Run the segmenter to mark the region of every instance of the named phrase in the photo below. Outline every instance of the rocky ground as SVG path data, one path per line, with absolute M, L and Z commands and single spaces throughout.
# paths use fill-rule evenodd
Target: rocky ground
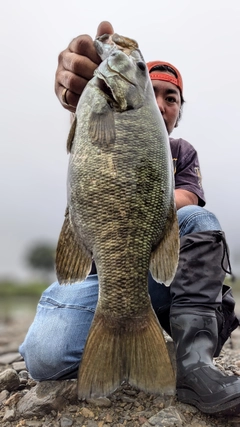
M 140 392 L 128 386 L 124 385 L 109 397 L 87 402 L 77 402 L 76 380 L 53 381 L 37 383 L 30 378 L 25 366 L 18 352 L 18 346 L 24 337 L 29 323 L 27 319 L 22 317 L 16 321 L 9 319 L 0 326 L 0 427 L 7 427 L 118 427 L 191 427 L 240 427 L 240 415 L 232 418 L 216 418 L 203 415 L 195 408 L 189 405 L 185 405 L 178 402 L 175 397 L 157 397 Z M 224 347 L 220 357 L 216 359 L 216 364 L 224 371 L 230 375 L 235 374 L 240 376 L 240 327 Z M 169 347 L 173 350 L 173 342 L 168 342 Z

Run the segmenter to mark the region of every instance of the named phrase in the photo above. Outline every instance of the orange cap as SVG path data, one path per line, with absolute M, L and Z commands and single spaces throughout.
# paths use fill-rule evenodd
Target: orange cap
M 149 71 L 151 80 L 159 80 L 168 81 L 175 85 L 180 89 L 182 95 L 183 89 L 183 83 L 181 75 L 177 68 L 175 67 L 171 64 L 167 62 L 159 61 L 152 61 L 147 63 L 148 71 Z M 174 70 L 177 76 L 177 78 L 172 74 L 167 74 L 167 73 L 156 70 L 155 70 L 151 72 L 152 69 L 157 66 L 161 66 L 162 65 L 167 66 Z

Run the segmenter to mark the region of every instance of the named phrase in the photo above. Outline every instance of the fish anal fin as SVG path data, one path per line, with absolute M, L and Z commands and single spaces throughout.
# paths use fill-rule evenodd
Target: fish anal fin
M 88 336 L 78 374 L 78 398 L 83 399 L 93 397 L 102 397 L 108 395 L 120 386 L 123 381 L 126 381 L 133 386 L 146 392 L 157 394 L 169 394 L 171 395 L 175 393 L 175 376 L 162 331 L 154 312 L 150 306 L 147 315 L 126 319 L 125 324 L 123 319 L 115 323 L 106 319 L 97 310 Z
M 171 222 L 171 226 L 166 225 L 166 231 L 164 237 L 159 244 L 156 249 L 152 252 L 150 262 L 150 269 L 152 276 L 157 282 L 161 282 L 168 286 L 169 286 L 173 279 L 175 275 L 178 264 L 180 243 L 179 242 L 179 229 L 177 215 L 175 212 L 173 222 Z
M 95 108 L 91 112 L 89 122 L 89 133 L 91 140 L 94 145 L 98 145 L 100 149 L 101 148 L 107 147 L 114 144 L 116 136 L 115 131 L 115 127 L 113 111 L 107 103 L 104 98 L 100 100 L 100 104 L 102 101 L 102 110 L 100 105 L 99 108 Z
M 67 207 L 66 211 L 65 218 L 59 238 L 56 251 L 56 261 L 55 259 L 56 271 L 57 277 L 60 284 L 66 284 L 73 283 L 77 281 L 81 282 L 81 281 L 85 279 L 91 270 L 92 262 L 92 257 L 90 252 L 82 245 L 76 240 L 76 236 L 72 228 L 71 222 L 70 221 L 69 210 Z
M 76 116 L 75 116 L 72 123 L 68 136 L 67 143 L 67 153 L 70 153 L 71 151 L 72 146 L 75 134 L 76 127 L 77 123 L 77 119 Z

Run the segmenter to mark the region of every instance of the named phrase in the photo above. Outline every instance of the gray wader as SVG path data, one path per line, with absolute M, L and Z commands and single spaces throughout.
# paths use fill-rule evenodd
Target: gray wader
M 223 284 L 229 263 L 228 249 L 223 231 L 206 231 L 186 235 L 181 238 L 179 265 L 174 279 L 169 288 L 171 304 L 167 307 L 154 307 L 157 315 L 162 326 L 172 337 L 176 347 L 177 380 L 176 387 L 179 401 L 193 405 L 205 413 L 224 416 L 240 413 L 240 379 L 236 376 L 227 376 L 213 365 L 213 357 L 218 356 L 224 343 L 235 329 L 239 326 L 239 321 L 234 312 L 235 304 L 232 293 L 231 288 Z

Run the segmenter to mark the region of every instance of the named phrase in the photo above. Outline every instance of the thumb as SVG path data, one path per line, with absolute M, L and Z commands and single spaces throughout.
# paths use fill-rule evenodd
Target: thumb
M 114 30 L 110 22 L 106 21 L 102 21 L 99 25 L 97 29 L 97 33 L 96 37 L 100 36 L 104 34 L 113 34 L 114 32 Z

